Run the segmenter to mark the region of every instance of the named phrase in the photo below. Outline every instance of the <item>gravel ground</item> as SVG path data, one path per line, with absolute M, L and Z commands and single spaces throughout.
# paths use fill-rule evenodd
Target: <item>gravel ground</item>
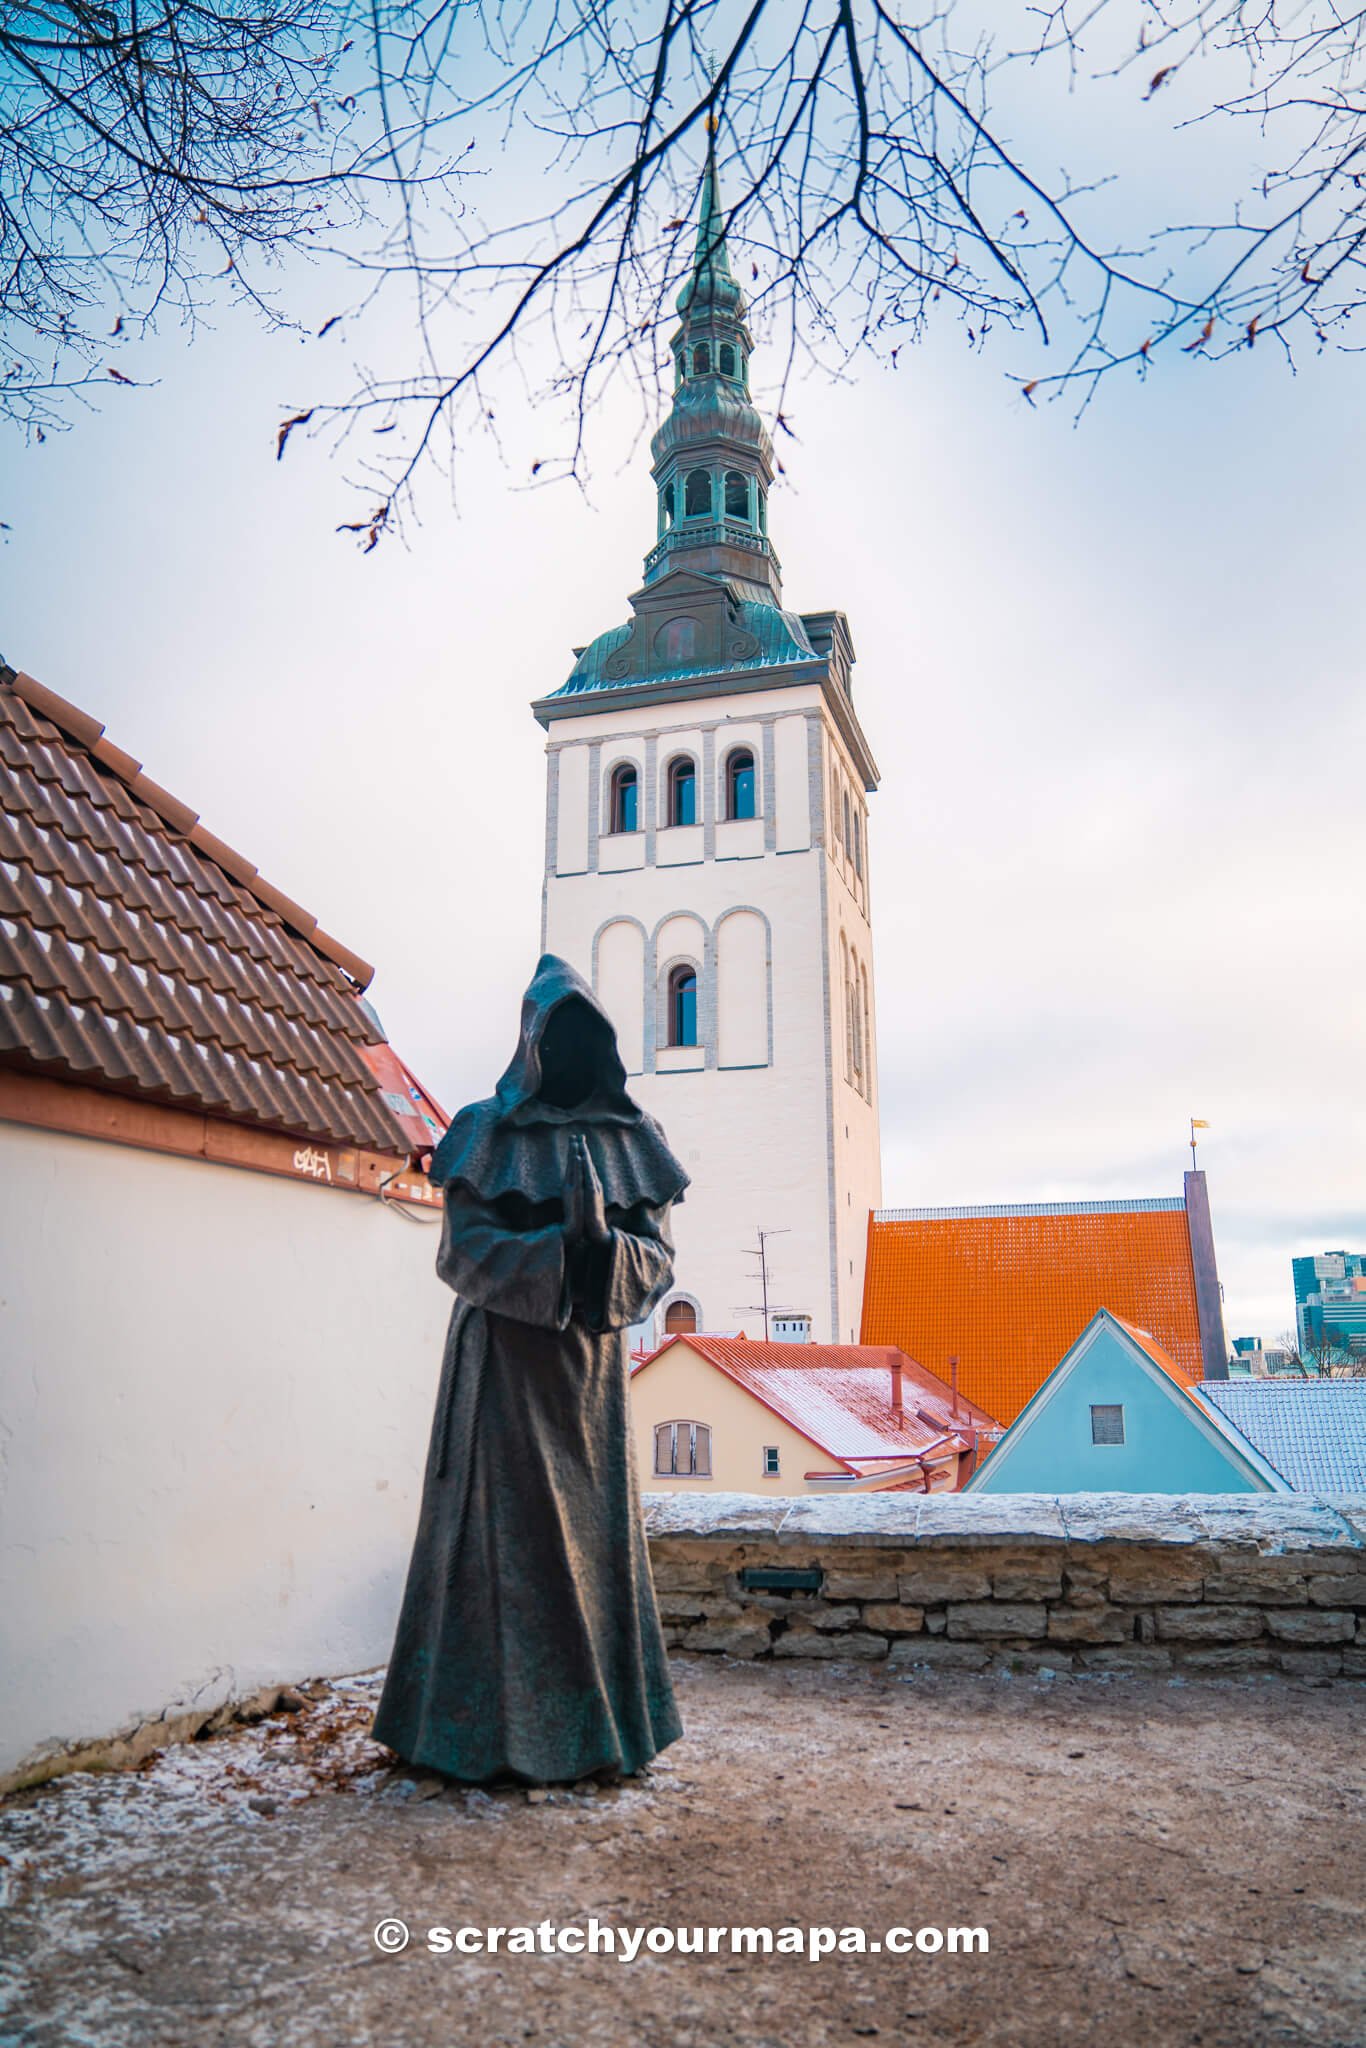
M 487 1794 L 394 1772 L 366 1735 L 375 1677 L 310 1687 L 303 1710 L 160 1754 L 134 1773 L 70 1776 L 0 1807 L 0 1873 L 6 1884 L 0 2042 L 31 2048 L 485 2048 L 713 2048 L 811 2048 L 878 2037 L 896 2043 L 1105 2044 L 1105 2048 L 1257 2048 L 1285 2042 L 1356 2048 L 1366 2039 L 1362 1688 L 914 1676 L 836 1665 L 804 1669 L 681 1658 L 676 1666 L 688 1735 L 641 1781 L 613 1791 Z M 782 1926 L 987 1928 L 990 1954 L 700 1956 L 440 1955 L 426 1948 L 429 1926 L 585 1924 L 590 1915 L 613 1927 Z M 387 1915 L 412 1924 L 405 1951 L 381 1955 L 371 1931 Z

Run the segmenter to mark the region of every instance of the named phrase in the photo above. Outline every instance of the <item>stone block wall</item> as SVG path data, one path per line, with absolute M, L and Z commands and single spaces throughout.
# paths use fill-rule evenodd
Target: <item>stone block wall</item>
M 1328 1500 L 1302 1496 L 928 1496 L 896 1494 L 817 1498 L 646 1496 L 646 1528 L 660 1609 L 670 1647 L 746 1658 L 850 1659 L 906 1667 L 1117 1672 L 1172 1675 L 1366 1678 L 1366 1498 Z

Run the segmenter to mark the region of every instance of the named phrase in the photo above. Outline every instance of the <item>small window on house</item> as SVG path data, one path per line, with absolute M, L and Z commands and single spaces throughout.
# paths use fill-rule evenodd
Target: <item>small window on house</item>
M 726 815 L 731 820 L 753 819 L 756 815 L 755 802 L 755 767 L 753 754 L 748 750 L 738 750 L 729 757 L 726 770 L 727 786 Z
M 668 1043 L 675 1047 L 688 1047 L 697 1045 L 697 982 L 695 969 L 683 964 L 670 972 L 668 988 Z
M 635 767 L 625 763 L 613 771 L 611 784 L 610 830 L 614 833 L 634 833 L 638 828 L 638 779 Z
M 670 826 L 691 826 L 697 822 L 696 796 L 697 777 L 695 763 L 691 757 L 678 757 L 670 763 L 668 774 L 668 821 Z
M 736 374 L 737 366 L 735 348 L 730 344 L 722 344 L 719 350 L 719 368 L 722 375 L 733 378 Z
M 763 1476 L 780 1476 L 780 1459 L 779 1446 L 764 1446 L 762 1454 L 762 1468 Z
M 697 1311 L 691 1302 L 681 1300 L 671 1302 L 665 1312 L 664 1327 L 666 1335 L 685 1334 L 695 1333 L 697 1328 Z
M 711 1434 L 709 1426 L 688 1420 L 658 1424 L 655 1429 L 655 1454 L 654 1471 L 657 1476 L 711 1477 Z
M 1116 1446 L 1125 1444 L 1124 1411 L 1122 1404 L 1092 1404 L 1090 1408 L 1092 1445 Z
M 710 517 L 712 510 L 712 481 L 709 471 L 698 469 L 688 473 L 686 480 L 684 512 L 686 517 Z
M 749 523 L 750 517 L 749 479 L 742 473 L 731 471 L 725 473 L 724 484 L 725 516 L 730 519 L 737 519 Z
M 710 350 L 708 343 L 699 343 L 693 349 L 693 369 L 694 375 L 707 375 L 711 369 Z

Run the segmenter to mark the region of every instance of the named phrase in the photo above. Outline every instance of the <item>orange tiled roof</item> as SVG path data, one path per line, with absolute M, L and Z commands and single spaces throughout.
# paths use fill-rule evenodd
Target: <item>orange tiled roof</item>
M 1193 1264 L 1184 1201 L 1175 1198 L 1149 1201 L 1034 1204 L 975 1209 L 874 1212 L 870 1225 L 861 1341 L 899 1345 L 945 1381 L 950 1377 L 950 1357 L 958 1357 L 958 1381 L 963 1393 L 1008 1426 L 1101 1307 L 1147 1334 L 1174 1361 L 1181 1384 L 1191 1387 L 1203 1377 Z

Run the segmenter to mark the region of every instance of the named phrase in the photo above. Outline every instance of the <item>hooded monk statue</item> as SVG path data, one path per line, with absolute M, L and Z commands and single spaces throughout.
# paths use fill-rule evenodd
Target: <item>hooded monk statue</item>
M 624 1330 L 645 1317 L 672 1283 L 669 1211 L 688 1183 L 656 1123 L 629 1098 L 613 1029 L 586 983 L 563 959 L 544 955 L 524 999 L 519 1046 L 493 1097 L 461 1110 L 435 1153 L 430 1177 L 446 1191 L 438 1273 L 458 1294 L 447 1337 L 414 1552 L 374 1736 L 408 1761 L 474 1784 L 506 1776 L 538 1783 L 635 1772 L 681 1734 L 649 1570 L 631 1441 Z

